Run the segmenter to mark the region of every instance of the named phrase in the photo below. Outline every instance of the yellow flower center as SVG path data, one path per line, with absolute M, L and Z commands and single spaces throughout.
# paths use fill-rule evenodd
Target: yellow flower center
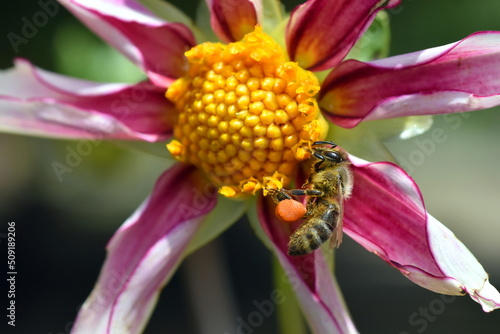
M 319 92 L 319 83 L 314 74 L 299 67 L 296 63 L 287 61 L 285 53 L 277 43 L 257 26 L 254 32 L 247 34 L 241 41 L 225 45 L 218 43 L 204 43 L 196 46 L 185 53 L 190 66 L 187 74 L 173 83 L 166 92 L 166 97 L 175 104 L 177 113 L 174 125 L 174 140 L 166 145 L 170 153 L 179 160 L 196 165 L 205 172 L 209 179 L 219 187 L 219 192 L 228 197 L 232 197 L 255 192 L 263 188 L 280 188 L 288 183 L 298 163 L 310 156 L 305 148 L 317 140 L 323 140 L 327 131 L 327 123 L 322 117 L 314 97 Z

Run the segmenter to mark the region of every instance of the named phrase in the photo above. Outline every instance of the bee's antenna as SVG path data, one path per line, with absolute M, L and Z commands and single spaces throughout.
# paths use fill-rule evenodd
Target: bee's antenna
M 323 145 L 331 145 L 331 148 L 333 148 L 337 147 L 337 144 L 331 141 L 317 141 L 313 143 L 312 146 Z

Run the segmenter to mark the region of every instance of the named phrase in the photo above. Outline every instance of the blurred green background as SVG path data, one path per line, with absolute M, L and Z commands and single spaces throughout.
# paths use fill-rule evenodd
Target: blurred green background
M 101 142 L 72 173 L 64 175 L 64 182 L 59 182 L 51 166 L 53 161 L 64 161 L 68 149 L 77 143 L 0 134 L 0 242 L 2 255 L 6 253 L 5 236 L 8 221 L 16 221 L 16 246 L 18 269 L 16 292 L 17 327 L 7 327 L 5 318 L 1 325 L 2 333 L 67 333 L 79 307 L 92 288 L 105 255 L 104 247 L 115 230 L 147 196 L 159 176 L 170 162 L 160 157 L 137 151 L 125 151 L 113 144 Z M 500 288 L 500 219 L 497 211 L 500 200 L 500 108 L 465 114 L 451 121 L 441 116 L 435 117 L 433 128 L 424 135 L 405 141 L 386 143 L 393 155 L 401 161 L 411 161 L 407 169 L 421 187 L 428 211 L 450 228 L 472 251 L 490 274 L 492 283 Z M 252 302 L 268 299 L 273 288 L 269 253 L 254 236 L 246 221 L 242 219 L 219 239 L 187 260 L 163 292 L 145 333 L 236 333 L 236 317 L 245 317 L 256 309 Z M 496 333 L 500 331 L 500 310 L 486 315 L 469 297 L 442 300 L 439 295 L 417 287 L 397 272 L 347 238 L 338 253 L 336 274 L 357 327 L 361 333 Z M 140 72 L 86 29 L 62 7 L 26 44 L 20 44 L 16 53 L 7 37 L 10 32 L 20 34 L 25 18 L 31 19 L 41 8 L 37 1 L 3 1 L 0 13 L 0 68 L 10 68 L 14 57 L 29 58 L 35 65 L 49 70 L 103 82 L 135 82 L 143 78 Z M 403 5 L 389 13 L 392 33 L 391 54 L 395 55 L 450 43 L 479 30 L 500 30 L 500 2 L 496 0 L 476 2 L 461 0 L 403 1 Z M 253 333 L 276 333 L 276 319 L 272 315 Z M 445 142 L 425 147 L 431 139 L 433 129 L 441 129 L 446 137 Z M 198 317 L 200 301 L 215 312 L 205 319 Z M 192 1 L 175 1 L 192 16 L 195 6 Z M 422 324 L 421 309 L 430 307 L 436 311 Z M 6 309 L 6 292 L 2 291 L 1 308 Z

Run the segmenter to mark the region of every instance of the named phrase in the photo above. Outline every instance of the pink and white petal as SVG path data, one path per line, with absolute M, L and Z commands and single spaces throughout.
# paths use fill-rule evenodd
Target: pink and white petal
M 461 112 L 492 107 L 500 104 L 500 32 L 479 32 L 455 43 L 422 51 L 365 63 L 353 60 L 345 61 L 332 71 L 326 79 L 320 92 L 320 105 L 330 119 L 339 125 L 350 128 L 365 120 L 384 119 L 405 116 Z
M 450 230 L 430 215 L 428 215 L 428 232 L 430 245 L 437 262 L 438 262 L 442 271 L 446 273 L 449 277 L 462 277 L 462 287 L 471 297 L 474 300 L 480 304 L 485 312 L 489 312 L 500 307 L 500 293 L 490 284 L 487 274 L 472 253 L 455 236 Z
M 92 1 L 72 0 L 60 0 L 62 4 L 93 31 L 111 45 L 121 52 L 145 71 L 151 81 L 161 87 L 168 87 L 171 82 L 184 74 L 187 69 L 187 62 L 183 53 L 195 45 L 195 39 L 190 29 L 183 24 L 165 22 L 157 17 L 141 4 L 135 1 L 109 0 Z
M 93 82 L 69 77 L 49 72 L 35 67 L 26 60 L 17 59 L 13 68 L 0 72 L 0 131 L 52 137 L 77 139 L 81 138 L 120 139 L 129 139 L 153 141 L 163 140 L 169 137 L 172 129 L 172 123 L 169 118 L 174 108 L 165 98 L 163 90 L 148 82 L 133 85 L 123 84 L 109 84 Z
M 370 25 L 378 11 L 385 8 L 391 8 L 399 5 L 400 0 L 389 0 L 386 5 L 382 7 L 383 1 L 375 0 L 362 1 L 342 0 L 337 1 L 323 0 L 310 0 L 298 6 L 292 11 L 286 31 L 286 41 L 289 57 L 294 61 L 298 62 L 301 67 L 314 71 L 322 71 L 336 66 L 348 53 L 355 43 Z
M 487 274 L 481 265 L 465 246 L 445 227 L 426 212 L 420 190 L 408 174 L 396 165 L 387 162 L 369 163 L 351 155 L 350 159 L 353 163 L 354 185 L 352 197 L 345 202 L 344 213 L 344 231 L 369 251 L 374 253 L 392 266 L 400 270 L 408 279 L 430 290 L 440 293 L 458 295 L 469 293 L 473 299 L 480 303 L 486 312 L 500 307 L 500 295 L 496 289 L 490 285 Z
M 206 215 L 213 209 L 216 203 L 216 196 L 207 196 L 201 206 L 196 199 L 204 188 L 194 167 L 177 164 L 163 174 L 159 179 L 152 194 L 122 226 L 115 234 L 107 246 L 108 255 L 93 291 L 79 312 L 72 333 L 141 333 L 151 313 L 161 289 L 173 274 L 184 256 L 189 243 L 200 228 Z M 175 196 L 171 195 L 175 189 Z
M 271 251 L 275 254 L 287 275 L 286 279 L 290 282 L 291 288 L 296 295 L 299 303 L 313 333 L 327 333 L 331 334 L 342 333 L 358 333 L 351 319 L 336 281 L 327 263 L 327 257 L 323 252 L 319 251 L 301 257 L 292 257 L 287 255 L 287 246 L 291 230 L 289 224 L 285 224 L 278 220 L 274 213 L 274 204 L 268 199 L 260 197 L 256 210 L 250 210 L 249 217 L 252 225 L 257 235 Z
M 206 0 L 209 9 L 211 14 L 211 25 L 213 30 L 221 40 L 227 43 L 233 42 L 242 39 L 245 34 L 252 32 L 258 23 L 257 14 L 255 3 L 259 4 L 260 1 L 240 0 Z

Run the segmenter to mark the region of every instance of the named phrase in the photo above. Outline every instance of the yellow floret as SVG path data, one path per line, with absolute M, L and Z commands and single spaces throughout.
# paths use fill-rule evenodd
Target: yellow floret
M 197 165 L 219 189 L 219 193 L 228 197 L 239 197 L 245 194 L 253 194 L 264 188 L 280 188 L 288 185 L 297 164 L 310 156 L 307 148 L 313 141 L 325 138 L 328 125 L 321 116 L 315 97 L 319 90 L 318 80 L 313 74 L 299 67 L 296 63 L 287 61 L 286 55 L 282 48 L 257 26 L 254 32 L 248 34 L 240 41 L 226 45 L 218 43 L 202 43 L 185 53 L 190 65 L 187 74 L 173 83 L 166 92 L 166 97 L 175 104 L 177 112 L 174 125 L 174 140 L 166 146 L 174 157 L 181 161 Z

